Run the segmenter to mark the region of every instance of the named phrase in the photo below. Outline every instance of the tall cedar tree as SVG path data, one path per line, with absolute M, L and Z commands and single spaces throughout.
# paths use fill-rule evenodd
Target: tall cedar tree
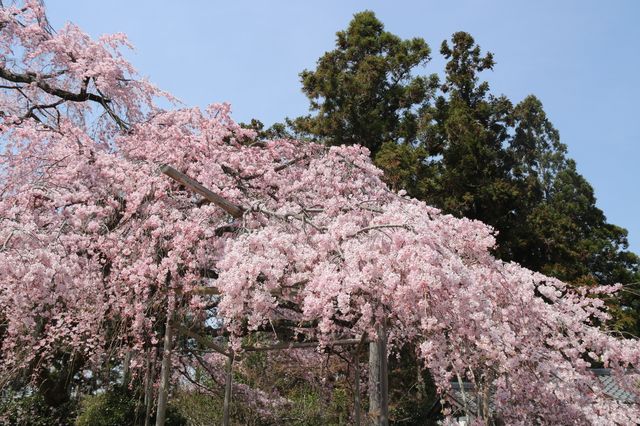
M 301 73 L 302 89 L 310 100 L 311 109 L 315 114 L 295 119 L 291 124 L 296 133 L 334 145 L 360 144 L 368 148 L 375 159 L 379 152 L 384 158 L 382 162 L 391 164 L 394 171 L 398 176 L 388 173 L 392 186 L 398 186 L 415 175 L 416 158 L 406 159 L 415 156 L 414 146 L 419 128 L 419 120 L 437 88 L 438 80 L 436 76 L 416 76 L 412 73 L 417 67 L 425 65 L 430 61 L 430 48 L 424 40 L 419 38 L 404 40 L 384 30 L 384 26 L 370 10 L 355 15 L 347 30 L 338 32 L 335 50 L 325 53 L 318 61 L 316 71 L 305 70 Z

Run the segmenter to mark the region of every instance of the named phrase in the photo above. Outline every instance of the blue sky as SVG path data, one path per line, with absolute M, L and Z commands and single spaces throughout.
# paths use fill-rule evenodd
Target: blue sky
M 628 229 L 632 249 L 640 253 L 640 117 L 640 72 L 640 2 L 632 0 L 607 2 L 566 0 L 502 1 L 338 1 L 211 1 L 111 0 L 107 1 L 45 0 L 52 25 L 57 29 L 67 21 L 73 21 L 92 35 L 117 32 L 125 32 L 137 49 L 129 56 L 140 73 L 190 106 L 226 101 L 232 103 L 235 120 L 246 121 L 255 116 L 267 124 L 306 113 L 308 104 L 300 89 L 298 73 L 306 68 L 312 68 L 320 55 L 333 47 L 336 31 L 345 28 L 354 13 L 366 9 L 373 10 L 388 30 L 405 38 L 422 37 L 431 45 L 434 55 L 427 72 L 439 72 L 444 66 L 438 51 L 441 41 L 459 30 L 470 32 L 483 49 L 494 53 L 497 64 L 494 71 L 484 75 L 495 93 L 508 95 L 515 103 L 531 93 L 539 97 L 581 172 L 594 186 L 598 202 L 610 221 Z

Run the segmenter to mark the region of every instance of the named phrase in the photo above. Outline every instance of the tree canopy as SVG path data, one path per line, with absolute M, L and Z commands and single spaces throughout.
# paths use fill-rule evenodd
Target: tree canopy
M 575 287 L 491 255 L 496 243 L 493 229 L 475 218 L 458 218 L 387 186 L 367 147 L 356 145 L 329 146 L 286 139 L 264 141 L 232 120 L 228 104 L 164 111 L 154 104 L 156 97 L 169 96 L 140 78 L 119 51 L 127 42 L 121 34 L 94 40 L 71 23 L 57 33 L 50 30 L 41 4 L 28 1 L 25 6 L 0 8 L 0 48 L 6 57 L 0 64 L 0 122 L 3 143 L 0 166 L 0 387 L 42 396 L 50 406 L 68 402 L 71 390 L 97 392 L 99 377 L 107 388 L 115 365 L 121 383 L 165 381 L 200 385 L 194 374 L 207 374 L 215 384 L 223 370 L 220 357 L 202 351 L 213 348 L 242 364 L 250 361 L 246 341 L 309 343 L 321 350 L 337 339 L 374 340 L 384 326 L 386 343 L 395 351 L 414 347 L 422 365 L 430 370 L 439 392 L 447 391 L 454 377 L 468 377 L 480 392 L 495 395 L 493 406 L 482 417 L 512 423 L 632 423 L 640 417 L 639 406 L 610 400 L 588 367 L 605 366 L 632 386 L 640 356 L 637 340 L 624 340 L 597 326 L 609 319 L 603 298 L 612 295 L 620 286 Z M 460 112 L 440 123 L 460 139 L 443 140 L 443 146 L 467 144 L 459 156 L 485 149 L 464 133 L 501 135 L 501 102 L 477 100 L 487 115 L 474 115 L 460 93 Z M 398 52 L 398 61 L 410 64 L 429 51 L 418 41 L 407 44 L 383 32 L 371 13 L 358 16 L 384 40 L 382 52 Z M 291 400 L 242 383 L 236 386 L 243 400 L 267 419 Z M 493 164 L 502 160 L 487 153 L 487 181 L 500 190 Z M 371 140 L 373 150 L 399 130 L 390 124 L 383 139 Z M 344 43 L 360 39 L 358 25 L 343 35 Z M 477 202 L 460 206 L 482 213 L 484 192 Z M 551 190 L 572 198 L 567 186 L 556 187 L 557 177 Z M 470 117 L 485 117 L 488 128 L 474 126 Z M 149 363 L 162 359 L 162 380 Z M 191 192 L 187 178 L 209 188 Z M 462 59 L 462 63 L 487 64 L 486 59 Z M 458 162 L 455 151 L 443 151 L 442 156 Z M 579 180 L 576 174 L 567 173 L 567 182 Z M 163 172 L 183 177 L 171 181 Z M 557 210 L 572 207 L 558 201 Z M 586 209 L 585 218 L 598 211 Z

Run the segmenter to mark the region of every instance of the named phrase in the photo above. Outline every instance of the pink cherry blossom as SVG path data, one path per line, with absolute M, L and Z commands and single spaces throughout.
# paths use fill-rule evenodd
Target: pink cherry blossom
M 388 190 L 365 148 L 357 146 L 328 147 L 290 140 L 261 141 L 232 120 L 228 104 L 164 111 L 153 105 L 156 98 L 167 95 L 139 77 L 118 50 L 128 44 L 122 34 L 93 40 L 72 23 L 55 33 L 48 31 L 40 3 L 29 0 L 24 8 L 0 7 L 0 70 L 0 122 L 2 146 L 0 174 L 0 378 L 31 365 L 46 365 L 59 350 L 82 353 L 88 364 L 98 367 L 110 356 L 132 354 L 132 368 L 144 367 L 148 349 L 159 344 L 167 314 L 184 326 L 218 324 L 217 332 L 228 335 L 233 348 L 241 350 L 241 337 L 276 324 L 286 324 L 304 338 L 324 344 L 335 338 L 375 338 L 379 324 L 387 323 L 391 349 L 412 343 L 443 393 L 458 374 L 494 394 L 495 410 L 508 424 L 635 424 L 640 418 L 637 404 L 622 404 L 607 398 L 588 368 L 599 361 L 637 389 L 638 376 L 627 373 L 640 362 L 638 341 L 618 339 L 598 326 L 609 318 L 600 296 L 616 288 L 575 289 L 555 279 L 494 259 L 490 252 L 495 243 L 493 229 L 479 222 L 445 215 L 422 202 Z M 159 172 L 161 164 L 169 164 L 244 210 L 242 217 L 234 218 Z M 214 287 L 220 296 L 202 295 L 202 287 Z M 180 358 L 189 362 L 189 353 L 177 347 Z M 267 398 L 255 390 L 243 389 L 247 393 Z

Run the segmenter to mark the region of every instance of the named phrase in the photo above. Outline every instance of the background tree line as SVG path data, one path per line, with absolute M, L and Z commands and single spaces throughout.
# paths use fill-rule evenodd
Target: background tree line
M 593 188 L 577 170 L 575 161 L 570 158 L 557 130 L 546 115 L 541 101 L 533 94 L 514 104 L 506 95 L 495 95 L 480 74 L 495 67 L 494 54 L 482 51 L 468 32 L 456 32 L 439 47 L 447 63 L 441 78 L 437 73 L 423 75 L 419 72 L 433 58 L 430 46 L 421 38 L 403 39 L 387 31 L 372 11 L 356 13 L 346 30 L 336 33 L 336 48 L 320 56 L 315 70 L 305 70 L 300 74 L 303 92 L 310 100 L 310 114 L 276 124 L 265 130 L 261 122 L 255 119 L 250 125 L 266 137 L 294 137 L 324 142 L 329 145 L 360 144 L 368 148 L 376 164 L 384 170 L 387 182 L 395 190 L 405 189 L 408 194 L 456 216 L 480 220 L 496 228 L 498 245 L 495 255 L 506 261 L 515 261 L 528 268 L 579 285 L 624 283 L 629 285 L 612 304 L 616 316 L 614 326 L 617 331 L 638 335 L 640 304 L 635 294 L 639 280 L 639 257 L 628 250 L 627 230 L 609 222 L 597 206 Z

